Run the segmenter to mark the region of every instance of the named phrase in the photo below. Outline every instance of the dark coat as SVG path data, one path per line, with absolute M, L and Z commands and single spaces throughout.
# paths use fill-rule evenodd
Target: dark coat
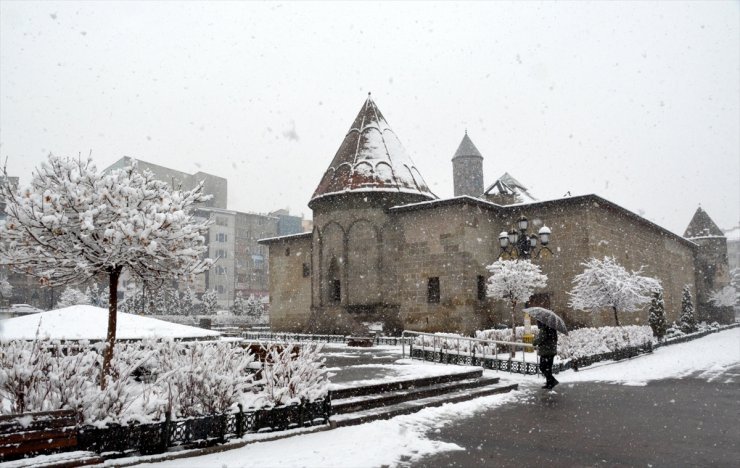
M 557 353 L 557 332 L 555 329 L 542 325 L 539 329 L 539 334 L 533 343 L 537 348 L 540 356 L 555 356 Z

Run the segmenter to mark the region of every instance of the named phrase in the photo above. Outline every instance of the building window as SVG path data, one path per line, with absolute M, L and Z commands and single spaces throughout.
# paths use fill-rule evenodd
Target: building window
M 216 288 L 217 293 L 220 294 L 224 294 L 225 292 L 225 287 L 222 285 L 218 285 Z
M 330 297 L 332 302 L 337 303 L 341 302 L 341 284 L 340 280 L 336 279 L 331 281 L 331 293 Z
M 227 268 L 222 266 L 216 266 L 216 274 L 219 275 L 226 275 L 227 273 Z
M 481 301 L 486 299 L 487 295 L 486 278 L 482 275 L 478 275 L 477 278 L 477 299 Z
M 223 233 L 218 233 L 217 236 L 217 241 L 220 242 L 227 242 L 227 234 Z
M 303 266 L 303 277 L 308 277 L 311 275 L 311 271 L 309 263 L 303 263 L 302 268 Z
M 223 249 L 218 249 L 216 252 L 217 257 L 219 258 L 223 258 L 223 259 L 227 258 L 227 251 Z
M 431 277 L 428 279 L 427 302 L 430 303 L 440 303 L 440 282 L 439 277 Z
M 220 216 L 216 216 L 215 223 L 216 225 L 223 226 L 228 226 L 228 218 Z

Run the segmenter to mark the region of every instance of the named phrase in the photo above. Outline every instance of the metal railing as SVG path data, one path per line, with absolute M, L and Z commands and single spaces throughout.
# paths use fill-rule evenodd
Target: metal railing
M 281 341 L 304 342 L 339 343 L 344 343 L 346 337 L 343 335 L 329 335 L 309 334 L 295 333 L 273 332 L 247 331 L 246 332 L 242 332 L 241 337 L 249 340 L 263 340 L 268 341 L 277 340 Z
M 258 331 L 242 331 L 239 336 L 248 340 L 277 341 L 310 342 L 333 343 L 344 343 L 353 336 L 348 335 L 331 335 L 311 334 L 280 332 Z M 414 338 L 406 337 L 378 336 L 368 336 L 368 339 L 372 339 L 374 345 L 387 345 L 396 346 L 411 342 Z
M 407 330 L 403 330 L 402 338 L 410 337 L 421 338 L 422 345 L 415 350 L 413 340 L 409 346 L 409 357 L 426 361 L 468 365 L 479 365 L 486 368 L 526 374 L 539 374 L 538 364 L 539 358 L 537 351 L 528 343 L 515 342 L 467 337 L 450 336 Z M 526 360 L 529 348 L 534 356 L 534 362 Z M 508 354 L 508 359 L 499 358 L 500 350 Z M 406 358 L 406 347 L 404 342 L 402 346 L 402 356 Z M 514 355 L 521 354 L 521 360 L 511 356 L 513 349 Z

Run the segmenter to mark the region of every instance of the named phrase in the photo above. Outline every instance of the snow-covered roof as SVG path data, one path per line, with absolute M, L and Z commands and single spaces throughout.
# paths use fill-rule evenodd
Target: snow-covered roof
M 368 96 L 340 146 L 335 156 L 309 202 L 309 207 L 317 199 L 331 195 L 359 191 L 410 193 L 432 199 L 436 198 L 424 180 L 410 157 L 370 96 Z
M 463 138 L 460 144 L 453 157 L 453 160 L 460 157 L 477 157 L 482 158 L 482 155 L 469 137 L 466 130 Z
M 288 241 L 300 239 L 305 238 L 312 238 L 312 232 L 305 232 L 303 233 L 299 233 L 286 235 L 267 238 L 259 239 L 257 242 L 260 244 L 266 244 L 284 241 Z
M 107 332 L 108 309 L 87 305 L 77 305 L 69 307 L 0 321 L 0 340 L 32 340 L 37 336 L 54 340 L 83 340 L 100 341 L 105 340 Z M 126 340 L 135 340 L 151 338 L 192 339 L 219 339 L 220 333 L 213 331 L 164 321 L 148 317 L 118 312 L 117 317 L 117 339 Z
M 499 210 L 504 208 L 503 206 L 474 197 L 467 195 L 462 195 L 456 197 L 432 200 L 427 201 L 394 206 L 389 209 L 390 212 L 400 212 L 434 208 L 442 206 L 458 204 L 469 204 L 489 209 Z
M 696 211 L 685 231 L 684 237 L 691 239 L 691 238 L 708 237 L 724 237 L 724 233 L 720 229 L 703 209 L 700 206 Z
M 533 201 L 507 205 L 500 205 L 473 197 L 465 196 L 394 206 L 388 212 L 397 213 L 434 208 L 447 205 L 466 203 L 493 210 L 499 210 L 503 212 L 523 213 L 525 209 L 536 208 L 540 206 L 582 204 L 589 201 L 600 207 L 613 209 L 627 216 L 640 223 L 658 231 L 680 242 L 693 248 L 697 247 L 697 244 L 689 239 L 680 236 L 657 224 L 615 203 L 594 194 L 588 194 L 554 199 Z
M 505 172 L 502 176 L 486 189 L 484 193 L 487 195 L 501 194 L 506 195 L 519 195 L 524 202 L 534 202 L 538 200 L 530 193 L 526 187 L 507 172 Z

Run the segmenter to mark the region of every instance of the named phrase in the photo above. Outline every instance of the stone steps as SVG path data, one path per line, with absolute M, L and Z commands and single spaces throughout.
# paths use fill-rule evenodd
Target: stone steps
M 432 397 L 461 390 L 493 385 L 499 383 L 499 378 L 487 378 L 480 377 L 414 387 L 371 395 L 356 396 L 340 399 L 332 399 L 332 414 L 341 414 L 366 410 L 379 407 L 392 405 L 408 401 Z
M 440 406 L 446 403 L 453 403 L 499 393 L 505 393 L 518 388 L 518 385 L 501 385 L 498 377 L 484 377 L 481 369 L 468 372 L 384 383 L 364 386 L 343 388 L 331 391 L 332 413 L 330 420 L 331 427 L 338 427 L 359 424 L 379 419 L 387 419 L 398 415 L 412 413 L 427 407 Z
M 344 399 L 352 397 L 371 395 L 396 391 L 400 390 L 434 385 L 443 383 L 477 378 L 481 378 L 483 371 L 481 369 L 466 372 L 440 375 L 436 376 L 388 382 L 376 384 L 342 388 L 330 391 L 330 397 L 332 401 Z

